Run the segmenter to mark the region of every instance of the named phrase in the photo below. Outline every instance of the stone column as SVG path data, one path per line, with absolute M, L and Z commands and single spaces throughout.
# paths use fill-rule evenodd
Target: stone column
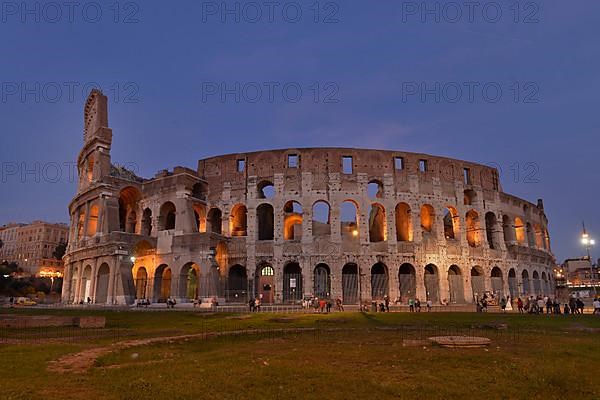
M 439 295 L 440 301 L 444 301 L 449 302 L 450 298 L 449 297 L 449 288 L 448 273 L 447 269 L 438 266 L 439 282 Z
M 119 262 L 119 256 L 114 256 L 112 260 L 110 260 L 109 265 L 110 270 L 107 294 L 107 304 L 114 305 L 115 293 L 115 281 L 117 273 Z
M 90 281 L 91 279 L 90 288 L 91 293 L 90 296 L 92 300 L 93 301 L 91 302 L 95 304 L 96 296 L 97 274 L 98 262 L 98 258 L 94 259 L 91 265 L 91 272 Z
M 414 266 L 416 271 L 415 275 L 416 283 L 416 292 L 414 296 L 417 298 L 421 299 L 425 302 L 427 297 L 426 292 L 424 277 L 424 267 L 416 265 Z

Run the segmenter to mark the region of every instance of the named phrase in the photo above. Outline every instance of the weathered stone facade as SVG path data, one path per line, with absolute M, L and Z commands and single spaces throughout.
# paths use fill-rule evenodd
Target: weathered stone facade
M 121 304 L 132 303 L 136 297 L 156 302 L 172 296 L 182 303 L 194 298 L 218 297 L 227 301 L 245 301 L 248 297 L 261 296 L 264 302 L 294 302 L 306 295 L 339 297 L 349 304 L 386 296 L 404 303 L 411 297 L 451 303 L 471 302 L 475 293 L 492 292 L 499 294 L 539 294 L 551 291 L 553 261 L 542 200 L 534 204 L 502 192 L 495 168 L 458 160 L 406 152 L 336 148 L 311 148 L 276 150 L 226 155 L 200 160 L 196 171 L 181 167 L 161 172 L 151 179 L 141 179 L 124 169 L 112 166 L 110 158 L 112 132 L 108 127 L 107 98 L 95 90 L 86 103 L 84 145 L 78 160 L 80 176 L 79 191 L 70 205 L 71 225 L 63 295 L 63 302 L 86 301 L 88 297 L 95 303 Z

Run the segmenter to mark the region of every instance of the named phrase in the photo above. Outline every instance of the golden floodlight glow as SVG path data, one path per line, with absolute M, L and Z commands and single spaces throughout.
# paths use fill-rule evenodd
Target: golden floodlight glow
M 352 235 L 355 237 L 358 236 L 358 232 L 359 234 L 358 229 L 357 231 L 356 229 L 352 231 Z
M 57 271 L 47 270 L 42 270 L 37 274 L 41 277 L 44 278 L 59 278 L 63 276 L 61 272 Z

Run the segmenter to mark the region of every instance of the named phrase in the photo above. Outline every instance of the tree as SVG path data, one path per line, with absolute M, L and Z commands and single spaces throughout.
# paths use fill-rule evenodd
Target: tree
M 58 260 L 61 260 L 65 254 L 66 253 L 67 243 L 63 242 L 61 242 L 56 246 L 54 251 L 53 252 L 53 257 Z

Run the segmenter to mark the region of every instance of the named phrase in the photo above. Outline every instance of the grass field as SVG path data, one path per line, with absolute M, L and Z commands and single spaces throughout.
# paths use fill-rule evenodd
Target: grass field
M 600 318 L 593 316 L 545 316 L 460 313 L 336 313 L 328 315 L 291 314 L 211 314 L 188 312 L 133 312 L 69 310 L 10 310 L 16 313 L 71 315 L 105 315 L 108 321 L 106 329 L 53 328 L 0 331 L 0 364 L 4 373 L 0 398 L 11 399 L 332 399 L 405 399 L 600 399 L 599 371 L 600 365 Z M 489 337 L 492 341 L 490 348 L 450 349 L 428 345 L 404 346 L 403 341 L 447 334 Z M 492 329 L 498 323 L 507 324 L 507 329 Z

